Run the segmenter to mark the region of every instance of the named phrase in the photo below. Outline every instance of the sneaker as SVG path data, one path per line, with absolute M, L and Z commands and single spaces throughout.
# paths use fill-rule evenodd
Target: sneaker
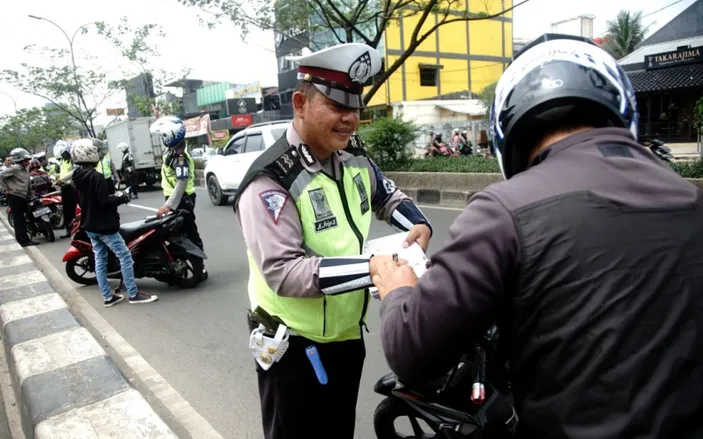
M 124 296 L 116 294 L 113 294 L 110 299 L 106 300 L 104 300 L 104 307 L 108 308 L 113 306 L 123 301 L 124 300 Z
M 129 302 L 132 304 L 138 304 L 149 303 L 154 302 L 158 300 L 158 296 L 156 295 L 151 295 L 139 292 L 136 296 L 132 297 L 129 298 Z

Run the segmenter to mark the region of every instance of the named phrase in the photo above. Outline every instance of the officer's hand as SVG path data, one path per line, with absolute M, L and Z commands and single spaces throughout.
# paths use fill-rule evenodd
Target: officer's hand
M 418 243 L 424 252 L 426 252 L 428 247 L 431 234 L 431 230 L 427 225 L 423 224 L 419 224 L 413 226 L 408 233 L 405 243 L 402 245 L 406 248 L 413 243 L 416 242 Z
M 157 211 L 157 218 L 160 218 L 171 211 L 172 210 L 168 207 L 164 205 Z
M 371 259 L 371 274 L 373 283 L 378 289 L 381 300 L 392 291 L 398 288 L 406 286 L 414 287 L 417 283 L 418 279 L 413 269 L 407 265 L 407 261 L 401 259 L 397 262 L 393 261 L 391 257 L 383 255 L 375 256 Z

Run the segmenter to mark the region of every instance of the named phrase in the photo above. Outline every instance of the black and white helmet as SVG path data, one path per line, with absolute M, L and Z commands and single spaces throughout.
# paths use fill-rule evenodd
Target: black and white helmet
M 104 152 L 107 148 L 104 142 L 95 138 L 89 138 L 85 139 L 80 139 L 75 141 L 71 146 L 70 152 L 72 163 L 80 165 L 94 165 L 98 163 L 104 154 Z
M 19 163 L 30 160 L 32 157 L 26 149 L 22 148 L 16 148 L 10 151 L 9 157 L 13 163 Z
M 490 115 L 490 130 L 502 173 L 507 180 L 527 168 L 531 150 L 548 131 L 555 128 L 566 128 L 572 125 L 588 125 L 596 127 L 623 127 L 628 129 L 637 141 L 638 117 L 635 95 L 629 80 L 614 58 L 587 38 L 556 34 L 545 34 L 528 45 L 517 54 L 498 82 Z

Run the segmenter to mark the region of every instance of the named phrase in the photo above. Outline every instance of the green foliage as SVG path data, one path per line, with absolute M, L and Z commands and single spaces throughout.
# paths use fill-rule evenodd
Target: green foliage
M 620 10 L 615 19 L 607 22 L 607 30 L 606 37 L 608 41 L 605 47 L 617 60 L 633 52 L 636 46 L 643 41 L 650 26 L 644 27 L 642 20 L 642 12 L 640 11 L 634 13 L 626 10 Z
M 465 8 L 465 0 L 362 0 L 358 1 L 340 0 L 175 0 L 180 3 L 198 8 L 208 16 L 207 20 L 200 19 L 211 27 L 224 20 L 228 21 L 240 30 L 243 39 L 251 28 L 269 30 L 284 38 L 294 39 L 313 50 L 339 43 L 360 42 L 377 49 L 389 25 L 395 26 L 400 20 L 412 16 L 417 17 L 412 26 L 405 24 L 406 43 L 403 53 L 374 78 L 363 99 L 367 104 L 385 82 L 417 49 L 424 41 L 437 32 L 440 27 L 453 23 L 488 19 L 500 16 L 531 0 L 523 0 L 495 14 L 488 13 L 497 0 L 481 0 L 485 10 L 477 14 L 461 13 Z
M 694 127 L 699 131 L 703 130 L 703 97 L 699 98 L 694 107 Z
M 671 163 L 668 165 L 680 175 L 685 178 L 703 178 L 703 160 L 697 159 L 698 160 L 683 162 L 677 162 Z
M 408 147 L 416 138 L 418 131 L 418 127 L 411 123 L 405 122 L 400 119 L 394 118 L 380 118 L 359 129 L 359 135 L 364 142 L 367 150 L 374 161 L 381 167 L 391 163 L 402 163 L 407 162 L 411 154 Z
M 68 114 L 55 107 L 21 109 L 14 115 L 0 118 L 0 155 L 16 147 L 22 147 L 33 153 L 45 150 L 45 145 L 52 144 L 70 134 L 76 134 L 80 127 Z
M 479 100 L 482 102 L 486 109 L 487 114 L 489 113 L 495 96 L 495 92 L 497 85 L 497 81 L 485 87 L 479 94 Z
M 453 158 L 438 157 L 430 158 L 413 158 L 403 163 L 390 163 L 382 167 L 383 172 L 442 172 L 465 173 L 500 173 L 498 162 L 492 158 L 486 158 L 475 156 L 460 156 Z

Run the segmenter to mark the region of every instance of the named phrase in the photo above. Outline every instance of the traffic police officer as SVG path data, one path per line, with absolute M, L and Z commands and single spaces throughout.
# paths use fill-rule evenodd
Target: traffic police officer
M 116 173 L 114 163 L 111 159 L 109 149 L 105 148 L 101 153 L 105 152 L 103 157 L 96 167 L 96 170 L 100 173 L 105 177 L 108 188 L 109 194 L 115 194 L 115 185 Z
M 384 256 L 362 256 L 362 250 L 368 235 L 373 214 L 401 231 L 409 231 L 407 241 L 418 242 L 426 250 L 431 234 L 429 221 L 410 199 L 396 188 L 368 157 L 359 138 L 354 134 L 359 124 L 363 84 L 380 70 L 381 57 L 373 48 L 363 44 L 351 43 L 331 47 L 304 57 L 297 57 L 299 82 L 293 96 L 294 120 L 282 137 L 253 163 L 240 185 L 234 203 L 234 209 L 246 242 L 250 268 L 249 295 L 253 311 L 261 310 L 284 323 L 292 332 L 288 339 L 288 348 L 278 362 L 268 367 L 257 366 L 265 439 L 296 438 L 328 438 L 349 439 L 353 437 L 356 405 L 365 352 L 362 334 L 369 298 L 373 260 L 392 258 Z M 250 330 L 257 327 L 250 319 Z
M 54 147 L 54 155 L 59 158 L 60 162 L 59 171 L 59 176 L 57 183 L 61 189 L 64 222 L 66 229 L 66 233 L 60 237 L 61 239 L 71 237 L 71 223 L 75 217 L 77 201 L 75 191 L 72 182 L 72 177 L 74 166 L 71 160 L 70 151 L 70 145 L 63 140 L 59 140 Z
M 167 150 L 163 157 L 161 174 L 162 178 L 161 184 L 166 203 L 157 211 L 157 216 L 160 217 L 173 210 L 185 210 L 190 212 L 190 218 L 187 218 L 183 225 L 183 231 L 190 240 L 202 250 L 205 250 L 195 222 L 195 207 L 196 199 L 194 179 L 195 175 L 194 161 L 186 150 L 185 136 L 186 132 L 186 125 L 180 118 L 172 116 L 164 116 L 155 121 L 150 127 L 150 131 L 154 134 L 158 134 Z M 207 279 L 208 273 L 204 268 L 201 280 Z
M 610 55 L 585 38 L 546 34 L 518 53 L 497 84 L 489 125 L 505 180 L 476 194 L 451 227 L 448 242 L 432 258 L 430 268 L 419 281 L 409 269 L 388 264 L 379 265 L 374 281 L 384 299 L 381 306 L 383 347 L 390 367 L 404 384 L 425 383 L 447 372 L 495 320 L 507 348 L 512 389 L 519 418 L 518 437 L 550 439 L 585 439 L 702 437 L 703 429 L 703 217 L 703 193 L 637 143 L 638 117 L 634 91 L 624 71 Z

